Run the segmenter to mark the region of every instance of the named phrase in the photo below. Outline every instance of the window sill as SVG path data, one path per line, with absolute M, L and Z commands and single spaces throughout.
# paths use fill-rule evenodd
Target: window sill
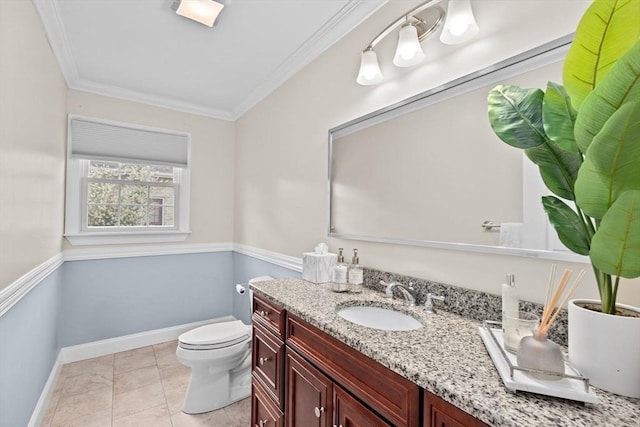
M 185 240 L 191 232 L 177 231 L 165 231 L 161 232 L 90 232 L 78 234 L 65 234 L 64 236 L 72 246 L 98 245 L 119 244 L 152 243 L 159 243 L 180 242 Z

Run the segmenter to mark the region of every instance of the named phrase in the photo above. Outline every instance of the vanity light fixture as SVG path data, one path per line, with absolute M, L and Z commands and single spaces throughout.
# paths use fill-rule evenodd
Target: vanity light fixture
M 211 0 L 176 0 L 171 7 L 176 11 L 177 14 L 195 21 L 213 28 L 216 19 L 224 7 L 224 5 L 218 2 Z
M 401 67 L 409 67 L 420 63 L 425 57 L 420 43 L 435 32 L 444 20 L 444 28 L 440 38 L 441 42 L 445 44 L 456 44 L 468 41 L 478 33 L 478 26 L 473 15 L 470 0 L 449 0 L 447 13 L 436 4 L 437 0 L 429 0 L 411 10 L 390 24 L 374 38 L 361 55 L 361 62 L 358 76 L 356 82 L 361 85 L 373 85 L 382 81 L 383 77 L 374 48 L 382 40 L 400 26 L 397 46 L 393 61 L 394 65 Z

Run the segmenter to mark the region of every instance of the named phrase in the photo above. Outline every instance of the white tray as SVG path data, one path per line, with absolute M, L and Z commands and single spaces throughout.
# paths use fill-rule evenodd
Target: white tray
M 583 377 L 576 369 L 565 361 L 566 374 L 557 380 L 544 380 L 533 377 L 529 372 L 535 372 L 517 367 L 516 355 L 505 351 L 503 345 L 503 331 L 499 328 L 491 328 L 487 325 L 479 327 L 479 332 L 493 362 L 497 369 L 506 388 L 514 392 L 518 390 L 595 404 L 599 403 L 599 399 L 589 385 L 588 379 Z

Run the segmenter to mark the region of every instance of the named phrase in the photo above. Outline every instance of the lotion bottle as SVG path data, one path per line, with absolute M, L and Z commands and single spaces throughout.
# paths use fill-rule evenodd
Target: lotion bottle
M 519 310 L 519 302 L 517 290 L 515 283 L 515 278 L 513 274 L 507 274 L 505 282 L 502 285 L 502 328 L 506 338 L 507 333 L 513 332 L 513 329 L 517 327 L 517 321 Z
M 354 249 L 354 254 L 352 259 L 352 263 L 349 269 L 348 274 L 348 280 L 350 291 L 354 293 L 358 293 L 362 292 L 363 275 L 363 271 L 359 264 L 358 249 Z
M 333 267 L 332 274 L 333 287 L 333 291 L 338 292 L 344 292 L 348 290 L 347 285 L 347 278 L 348 268 L 344 260 L 343 252 L 343 248 L 339 248 L 339 253 L 337 259 L 337 264 Z

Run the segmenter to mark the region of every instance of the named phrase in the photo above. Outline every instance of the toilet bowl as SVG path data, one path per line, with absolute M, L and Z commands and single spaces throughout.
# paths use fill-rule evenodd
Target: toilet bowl
M 179 336 L 176 356 L 181 363 L 191 368 L 191 376 L 184 400 L 183 407 L 183 412 L 190 414 L 197 414 L 211 411 L 224 407 L 249 396 L 251 392 L 251 337 L 252 327 L 238 320 L 210 324 L 193 329 Z M 249 283 L 274 279 L 268 276 L 262 276 L 250 280 Z M 250 291 L 249 300 L 249 308 L 252 300 Z

